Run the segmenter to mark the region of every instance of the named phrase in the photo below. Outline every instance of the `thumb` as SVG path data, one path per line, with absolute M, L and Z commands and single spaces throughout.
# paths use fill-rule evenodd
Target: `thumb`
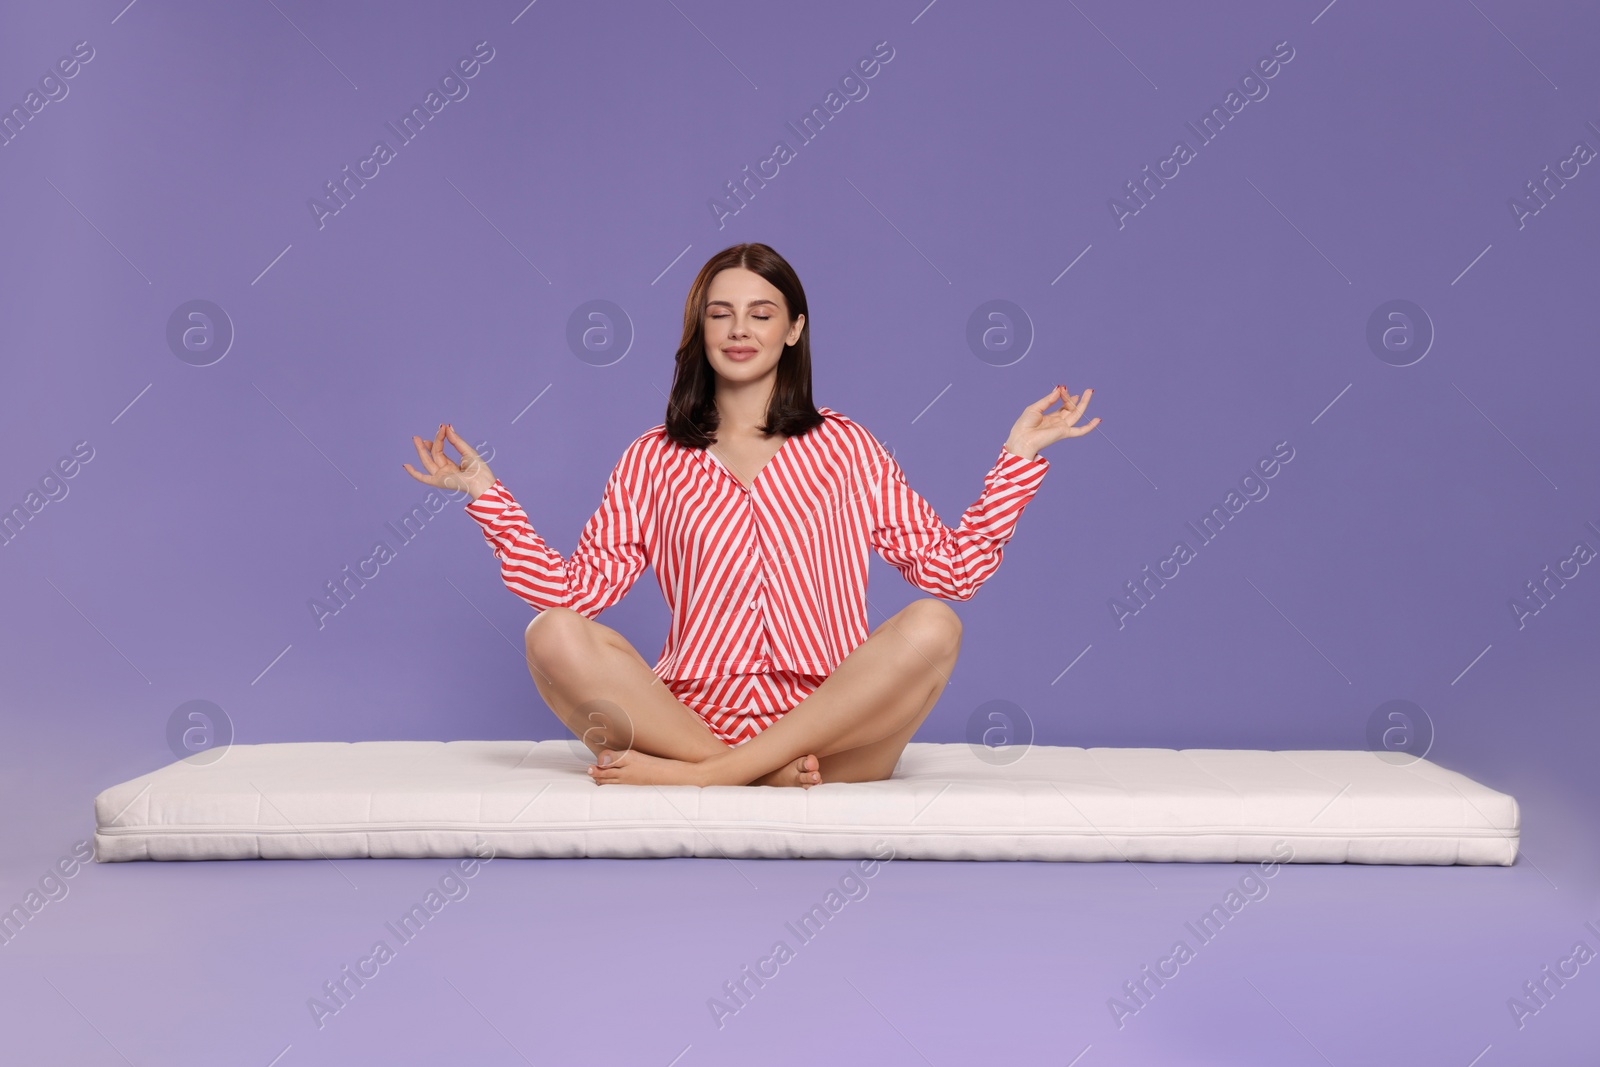
M 480 458 L 471 445 L 454 430 L 453 424 L 448 424 L 446 428 L 447 439 L 456 447 L 464 459 L 476 460 Z

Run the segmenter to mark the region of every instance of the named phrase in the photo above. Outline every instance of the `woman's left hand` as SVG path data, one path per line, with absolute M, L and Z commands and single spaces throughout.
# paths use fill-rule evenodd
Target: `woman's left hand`
M 1092 430 L 1101 420 L 1097 417 L 1081 427 L 1075 425 L 1084 412 L 1094 390 L 1086 389 L 1078 397 L 1070 394 L 1065 385 L 1058 385 L 1051 393 L 1027 407 L 1014 425 L 1005 447 L 1014 454 L 1030 460 L 1035 457 L 1040 449 L 1060 439 L 1081 436 Z M 1047 414 L 1045 409 L 1058 399 L 1062 399 L 1062 406 Z

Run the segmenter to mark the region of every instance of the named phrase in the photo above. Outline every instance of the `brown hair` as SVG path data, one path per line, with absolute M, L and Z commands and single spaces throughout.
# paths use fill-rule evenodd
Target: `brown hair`
M 701 268 L 686 297 L 682 341 L 676 354 L 675 371 L 665 419 L 666 434 L 675 442 L 689 448 L 704 448 L 714 442 L 720 419 L 715 403 L 715 375 L 703 344 L 707 294 L 712 279 L 723 269 L 742 267 L 759 275 L 780 291 L 786 303 L 790 325 L 802 313 L 808 317 L 795 344 L 786 346 L 777 365 L 776 380 L 764 424 L 758 428 L 765 434 L 801 435 L 825 421 L 812 402 L 809 341 L 810 321 L 804 289 L 788 261 L 764 243 L 741 243 L 717 252 Z

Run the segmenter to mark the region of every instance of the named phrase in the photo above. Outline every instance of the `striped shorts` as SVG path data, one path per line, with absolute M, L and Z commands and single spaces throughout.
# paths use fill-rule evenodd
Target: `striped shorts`
M 827 677 L 786 671 L 683 680 L 663 679 L 664 683 L 677 699 L 696 712 L 716 736 L 730 747 L 738 746 L 770 726 L 814 691 Z

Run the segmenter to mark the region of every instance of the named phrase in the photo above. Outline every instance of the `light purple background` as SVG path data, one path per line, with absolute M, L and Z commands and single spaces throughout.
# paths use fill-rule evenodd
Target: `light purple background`
M 1525 847 L 1514 868 L 1290 867 L 1120 1032 L 1105 1004 L 1250 869 L 1239 865 L 893 864 L 720 1032 L 705 1005 L 847 869 L 824 861 L 495 862 L 322 1031 L 305 1004 L 448 869 L 438 860 L 92 865 L 0 952 L 5 1058 L 34 1064 L 703 1063 L 1306 1063 L 1593 1063 L 1600 978 L 1590 964 L 1519 1030 L 1505 1002 L 1600 926 L 1595 830 L 1597 598 L 1590 565 L 1520 627 L 1509 603 L 1581 541 L 1600 549 L 1594 419 L 1597 196 L 1591 163 L 1520 227 L 1508 203 L 1582 141 L 1600 149 L 1599 17 L 1580 4 L 1108 4 L 610 4 L 8 3 L 0 15 L 0 106 L 9 111 L 81 39 L 96 55 L 0 154 L 5 509 L 84 439 L 95 455 L 0 554 L 4 731 L 2 904 L 8 909 L 91 829 L 94 793 L 171 761 L 166 723 L 185 700 L 220 704 L 243 741 L 562 737 L 522 664 L 519 636 L 530 615 L 455 502 L 321 630 L 306 604 L 426 494 L 400 467 L 441 419 L 494 448 L 493 466 L 553 545 L 569 553 L 624 445 L 662 419 L 686 288 L 706 257 L 739 240 L 772 243 L 797 269 L 810 297 L 816 400 L 858 419 L 895 450 L 913 485 L 954 525 L 1022 408 L 1058 383 L 1093 388 L 1097 431 L 1046 450 L 1053 466 L 995 577 L 967 604 L 962 662 L 918 740 L 960 741 L 984 701 L 1013 701 L 1048 745 L 1361 749 L 1375 708 L 1410 699 L 1432 719 L 1431 759 L 1519 798 Z M 1282 440 L 1295 457 L 1198 557 L 1120 629 L 1108 604 Z M 321 229 L 306 204 L 482 40 L 495 58 Z M 1295 56 L 1193 161 L 1121 228 L 1107 205 L 1285 39 Z M 220 304 L 237 334 L 224 359 L 196 368 L 167 347 L 168 317 L 193 298 Z M 1420 304 L 1437 334 L 1424 359 L 1396 368 L 1367 345 L 1368 316 L 1392 298 Z M 1021 306 L 1035 336 L 1025 358 L 997 367 L 968 348 L 968 317 L 992 298 Z M 627 356 L 579 358 L 566 339 L 573 310 L 600 298 L 624 308 L 634 333 Z M 882 40 L 895 54 L 809 145 L 788 129 Z M 654 662 L 668 621 L 652 571 L 605 618 Z M 721 228 L 707 203 L 781 139 L 796 157 Z M 875 560 L 871 624 L 922 593 Z

